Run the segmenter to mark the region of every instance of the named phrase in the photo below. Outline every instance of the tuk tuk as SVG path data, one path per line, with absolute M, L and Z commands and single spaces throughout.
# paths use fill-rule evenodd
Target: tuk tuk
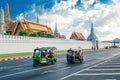
M 57 48 L 55 47 L 40 47 L 42 48 L 38 48 L 34 49 L 33 58 L 33 67 L 35 67 L 39 65 L 40 64 L 55 64 L 57 60 L 57 51 L 55 54 L 55 50 L 57 50 Z
M 69 49 L 68 51 L 67 49 L 66 60 L 67 58 L 67 63 L 70 64 L 77 62 L 83 63 L 83 54 L 82 50 L 78 49 L 73 50 Z

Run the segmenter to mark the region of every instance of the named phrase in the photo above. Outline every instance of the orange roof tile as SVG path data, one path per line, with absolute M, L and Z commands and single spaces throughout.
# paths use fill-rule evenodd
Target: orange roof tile
M 30 22 L 28 22 L 29 25 L 31 29 L 34 29 L 40 31 L 47 31 L 48 32 L 47 26 L 43 25 Z
M 25 30 L 28 29 L 29 29 L 26 23 L 23 23 L 23 26 Z
M 9 26 L 7 30 L 8 31 L 14 31 L 14 29 L 17 23 L 15 22 L 10 22 Z
M 70 39 L 74 39 L 85 40 L 84 35 L 83 37 L 82 33 L 73 32 L 70 38 Z

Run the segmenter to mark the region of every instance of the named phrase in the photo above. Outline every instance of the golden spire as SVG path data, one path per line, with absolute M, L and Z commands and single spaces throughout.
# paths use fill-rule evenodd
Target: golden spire
M 10 18 L 9 5 L 6 1 L 5 12 L 5 21 L 10 21 L 11 19 Z
M 40 24 L 38 23 L 40 23 L 40 19 L 38 13 L 37 16 L 36 23 Z

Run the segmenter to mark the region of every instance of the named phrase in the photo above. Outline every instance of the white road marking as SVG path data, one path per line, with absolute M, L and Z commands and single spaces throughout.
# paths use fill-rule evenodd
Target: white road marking
M 112 71 L 116 70 L 120 70 L 120 68 L 116 68 L 118 69 L 89 69 L 86 71 L 110 71 L 108 70 Z
M 111 59 L 109 58 L 113 58 L 111 57 L 108 58 L 103 60 L 106 60 L 102 62 L 89 67 L 76 72 L 72 74 L 66 76 L 59 79 L 57 80 L 63 80 L 67 78 L 77 74 L 84 71 L 96 66 L 104 63 L 109 61 Z M 114 56 L 113 55 L 113 57 L 114 57 Z
M 107 63 L 120 63 L 120 61 L 110 61 Z
M 49 73 L 54 71 L 52 70 L 47 70 L 49 71 L 45 71 L 40 74 L 44 74 Z
M 120 68 L 120 65 L 108 65 L 104 66 L 94 66 L 100 68 L 98 67 L 103 68 L 105 68 L 103 67 L 108 68 L 112 68 L 113 67 Z M 93 68 L 94 68 L 94 67 L 93 66 Z
M 69 67 L 64 67 L 66 68 L 62 68 L 57 70 L 51 70 L 45 71 L 42 73 L 40 74 L 44 74 L 52 72 L 57 72 L 63 70 L 71 68 Z
M 15 73 L 9 74 L 8 75 L 0 76 L 0 78 L 3 78 L 16 75 L 24 73 L 33 72 L 31 71 L 39 70 L 53 66 L 57 66 L 55 65 L 49 65 L 51 66 L 47 66 L 45 67 L 39 68 L 28 70 Z M 60 65 L 60 64 L 59 63 L 59 65 Z
M 106 80 L 118 80 L 116 79 L 103 79 Z
M 90 76 L 102 75 L 106 76 L 110 75 L 108 76 L 113 75 L 120 75 L 120 73 L 82 73 L 78 74 L 75 74 L 75 76 L 87 76 L 85 75 Z
M 120 65 L 120 63 L 107 63 L 105 64 L 112 65 Z

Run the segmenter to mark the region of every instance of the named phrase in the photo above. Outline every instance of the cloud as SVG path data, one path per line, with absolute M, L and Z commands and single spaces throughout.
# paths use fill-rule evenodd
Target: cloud
M 62 10 L 66 10 L 72 7 L 74 7 L 74 6 L 77 2 L 79 0 L 72 0 L 64 1 L 60 0 L 62 1 L 58 4 L 57 4 L 53 7 L 53 11 Z
M 94 24 L 95 32 L 98 37 L 98 38 L 100 41 L 105 40 L 111 40 L 118 37 L 119 39 L 120 31 L 119 33 L 120 27 L 120 19 L 119 21 L 120 15 L 120 4 L 119 0 L 113 0 L 113 4 L 103 4 L 98 0 L 81 0 L 82 5 L 83 3 L 84 9 L 79 9 L 74 7 L 79 0 L 69 0 L 65 1 L 61 0 L 60 3 L 55 3 L 55 4 L 51 9 L 50 11 L 44 9 L 44 7 L 38 6 L 37 6 L 34 4 L 32 5 L 31 10 L 25 12 L 27 19 L 35 22 L 36 20 L 36 14 L 39 14 L 40 18 L 40 23 L 43 24 L 47 25 L 52 28 L 53 31 L 55 27 L 55 25 L 57 22 L 58 30 L 61 34 L 64 34 L 68 39 L 73 31 L 84 33 L 82 34 L 87 38 L 90 32 L 91 25 L 92 21 Z M 93 5 L 95 6 L 91 8 L 88 6 L 91 5 L 95 2 L 97 3 Z
M 91 5 L 96 1 L 94 0 L 81 0 L 82 5 L 83 3 L 84 9 L 88 9 L 89 5 Z

